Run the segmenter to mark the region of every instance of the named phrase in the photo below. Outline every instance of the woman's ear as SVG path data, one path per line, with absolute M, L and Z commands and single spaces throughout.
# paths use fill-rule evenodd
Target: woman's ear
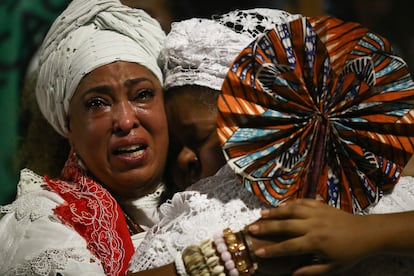
M 66 120 L 66 127 L 68 131 L 67 133 L 67 137 L 69 144 L 72 147 L 70 148 L 75 148 L 73 143 L 72 134 L 70 126 L 70 121 L 69 116 Z

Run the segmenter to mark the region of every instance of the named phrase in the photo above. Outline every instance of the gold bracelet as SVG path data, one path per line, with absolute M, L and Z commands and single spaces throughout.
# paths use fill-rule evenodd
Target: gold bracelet
M 246 246 L 243 239 L 242 234 L 241 232 L 237 232 L 236 234 L 239 246 L 237 252 L 234 253 L 236 266 L 237 270 L 239 271 L 241 275 L 250 275 L 252 274 L 250 270 L 251 270 L 252 264 L 248 255 L 247 247 Z
M 233 260 L 236 269 L 240 275 L 251 275 L 256 271 L 257 263 L 253 262 L 251 257 L 242 232 L 233 233 L 229 228 L 223 229 L 223 236 Z
M 223 235 L 226 242 L 227 246 L 229 252 L 232 253 L 236 252 L 238 249 L 237 238 L 235 234 L 228 228 L 227 228 L 223 230 Z
M 246 229 L 246 228 L 241 231 L 241 233 L 242 237 L 246 245 L 247 250 L 249 258 L 250 258 L 252 265 L 253 272 L 257 271 L 258 267 L 258 263 L 257 258 L 254 252 L 252 241 L 250 235 Z

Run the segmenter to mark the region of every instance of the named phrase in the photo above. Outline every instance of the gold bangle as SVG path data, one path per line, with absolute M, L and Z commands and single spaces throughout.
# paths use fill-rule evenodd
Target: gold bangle
M 223 229 L 223 236 L 228 249 L 230 253 L 236 268 L 240 275 L 252 275 L 256 270 L 257 264 L 253 262 L 250 256 L 249 249 L 246 244 L 242 231 L 236 232 L 238 233 L 233 233 L 229 228 Z
M 252 273 L 252 264 L 251 260 L 248 255 L 247 247 L 246 246 L 241 232 L 237 232 L 236 235 L 238 239 L 238 251 L 234 254 L 236 261 L 236 266 L 241 275 L 251 275 Z
M 243 229 L 241 232 L 242 237 L 246 245 L 247 251 L 252 264 L 253 272 L 257 270 L 258 268 L 258 263 L 257 258 L 254 252 L 253 245 L 250 235 L 246 229 Z

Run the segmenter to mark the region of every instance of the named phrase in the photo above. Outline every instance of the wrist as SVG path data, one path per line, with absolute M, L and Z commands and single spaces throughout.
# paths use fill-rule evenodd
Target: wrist
M 403 254 L 413 255 L 414 241 L 413 235 L 414 223 L 414 212 L 410 211 L 405 212 L 385 214 L 377 214 L 367 215 L 367 224 L 373 225 L 372 232 L 367 234 L 375 237 L 374 241 L 375 245 L 373 245 L 373 253 L 380 253 Z

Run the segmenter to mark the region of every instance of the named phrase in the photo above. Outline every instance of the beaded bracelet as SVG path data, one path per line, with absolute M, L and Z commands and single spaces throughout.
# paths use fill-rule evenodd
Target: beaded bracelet
M 241 232 L 237 232 L 236 234 L 237 240 L 239 243 L 237 250 L 234 254 L 235 262 L 236 262 L 236 266 L 240 273 L 244 275 L 252 275 L 255 271 L 253 263 L 251 260 L 246 244 L 245 244 L 243 236 Z
M 177 254 L 175 258 L 175 267 L 178 275 L 183 276 L 188 276 L 183 260 L 182 255 Z
M 231 276 L 237 276 L 240 274 L 239 273 L 235 267 L 235 264 L 232 258 L 232 256 L 228 249 L 222 233 L 218 233 L 214 235 L 214 242 L 216 249 L 220 256 L 225 268 Z
M 182 256 L 183 261 L 187 272 L 190 275 L 210 275 L 209 272 L 208 268 L 203 255 L 199 247 L 197 246 L 189 246 L 183 251 Z
M 236 246 L 232 252 L 231 252 L 235 262 L 237 270 L 243 275 L 250 275 L 249 271 L 250 263 L 250 259 L 247 254 L 247 250 L 245 245 L 240 235 L 240 232 L 238 232 L 234 234 L 235 236 L 235 240 Z
M 235 265 L 235 268 L 238 272 L 238 274 L 245 275 L 252 275 L 257 269 L 257 263 L 253 261 L 252 256 L 251 258 L 249 250 L 247 247 L 245 239 L 243 235 L 242 231 L 236 232 L 238 233 L 233 233 L 229 228 L 223 229 L 223 236 L 228 248 L 228 251 L 231 253 L 232 259 Z
M 224 269 L 224 268 L 220 263 L 220 258 L 216 255 L 216 251 L 213 247 L 212 245 L 212 241 L 209 239 L 202 241 L 200 245 L 200 248 L 204 256 L 205 260 L 210 272 L 210 275 L 215 276 L 225 276 Z
M 189 275 L 200 275 L 225 276 L 224 270 L 226 269 L 229 276 L 251 275 L 257 270 L 258 266 L 256 258 L 253 251 L 252 244 L 249 234 L 244 230 L 234 233 L 232 232 L 230 228 L 225 228 L 222 233 L 218 233 L 213 236 L 213 242 L 209 239 L 203 240 L 199 246 L 188 246 L 183 252 L 181 258 L 183 262 L 185 270 Z M 178 272 L 179 267 L 177 267 Z

